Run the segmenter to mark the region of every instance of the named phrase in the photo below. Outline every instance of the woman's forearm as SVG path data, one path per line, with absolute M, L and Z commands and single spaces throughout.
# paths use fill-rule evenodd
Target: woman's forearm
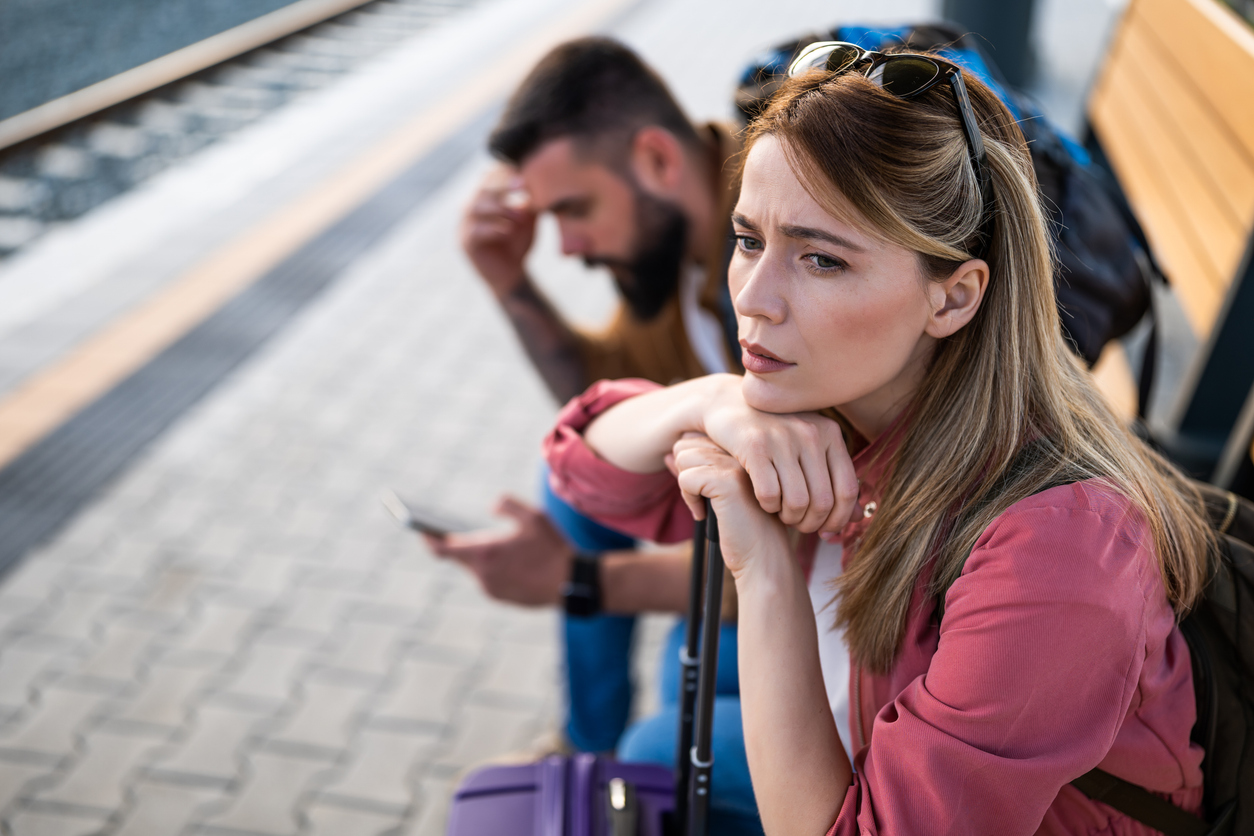
M 736 579 L 739 602 L 738 642 L 743 721 L 749 767 L 764 828 L 769 836 L 822 836 L 836 819 L 852 779 L 852 770 L 835 727 L 821 673 L 815 620 L 805 583 L 796 564 L 788 560 Z
M 703 408 L 714 386 L 728 383 L 717 378 L 730 378 L 732 385 L 738 385 L 739 378 L 729 375 L 718 375 L 693 380 L 632 397 L 617 404 L 595 418 L 584 430 L 584 442 L 599 456 L 620 469 L 637 473 L 653 473 L 663 469 L 665 460 L 675 443 L 685 432 L 700 431 Z

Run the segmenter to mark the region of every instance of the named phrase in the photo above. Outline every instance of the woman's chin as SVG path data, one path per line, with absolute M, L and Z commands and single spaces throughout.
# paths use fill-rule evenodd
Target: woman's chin
M 747 405 L 762 412 L 781 414 L 810 411 L 821 408 L 811 405 L 812 398 L 805 397 L 805 393 L 798 392 L 789 387 L 765 380 L 761 377 L 752 373 L 746 373 L 742 380 L 742 394 Z

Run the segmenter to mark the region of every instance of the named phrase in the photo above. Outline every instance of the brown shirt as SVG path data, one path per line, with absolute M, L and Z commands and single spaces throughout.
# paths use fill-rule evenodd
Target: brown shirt
M 632 377 L 647 379 L 664 385 L 701 376 L 707 373 L 695 354 L 685 327 L 677 295 L 667 302 L 659 314 L 647 322 L 637 319 L 626 305 L 621 303 L 610 324 L 600 332 L 576 331 L 580 352 L 589 381 Z M 727 241 L 724 232 L 737 196 L 730 162 L 739 150 L 739 142 L 728 126 L 712 123 L 702 127 L 711 143 L 717 147 L 722 161 L 719 177 L 719 225 L 705 262 L 706 280 L 698 302 L 722 324 L 724 318 L 720 303 L 726 285 Z M 740 370 L 739 356 L 724 346 L 728 368 Z

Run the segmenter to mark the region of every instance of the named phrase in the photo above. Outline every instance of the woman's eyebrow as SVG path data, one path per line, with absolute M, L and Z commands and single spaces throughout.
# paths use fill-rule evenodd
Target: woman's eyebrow
M 756 225 L 743 215 L 737 212 L 733 212 L 731 217 L 734 223 L 747 229 L 754 231 L 759 231 Z
M 858 253 L 862 253 L 866 251 L 864 247 L 854 243 L 848 239 L 820 229 L 794 225 L 780 225 L 780 232 L 787 237 L 804 240 L 818 240 Z

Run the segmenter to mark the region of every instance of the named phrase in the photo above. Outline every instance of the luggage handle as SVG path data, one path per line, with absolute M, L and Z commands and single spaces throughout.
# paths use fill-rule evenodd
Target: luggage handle
M 705 499 L 705 521 L 698 521 L 694 530 L 692 572 L 685 646 L 681 651 L 681 703 L 679 741 L 677 758 L 676 819 L 684 836 L 706 836 L 708 829 L 712 764 L 712 718 L 717 679 L 717 667 L 724 571 L 717 520 L 709 500 Z

